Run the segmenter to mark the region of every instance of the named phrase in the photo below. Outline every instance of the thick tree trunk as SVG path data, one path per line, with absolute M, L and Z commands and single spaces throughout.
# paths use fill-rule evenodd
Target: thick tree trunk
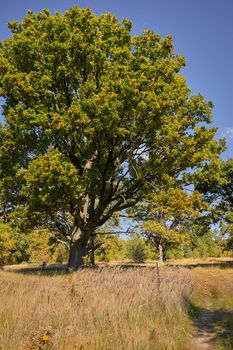
M 84 263 L 84 258 L 87 254 L 87 242 L 82 240 L 76 240 L 72 245 L 70 250 L 68 262 L 68 269 L 70 269 L 74 271 L 83 266 L 85 262 Z

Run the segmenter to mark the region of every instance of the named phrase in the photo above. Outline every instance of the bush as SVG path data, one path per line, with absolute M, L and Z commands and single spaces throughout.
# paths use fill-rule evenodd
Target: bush
M 13 232 L 12 228 L 8 225 L 6 224 L 0 223 L 0 265 L 10 264 L 15 262 L 14 254 L 16 250 L 16 245 L 17 247 L 16 241 L 14 238 Z
M 55 248 L 53 255 L 53 260 L 58 263 L 63 263 L 63 262 L 68 260 L 68 247 L 63 244 L 58 244 Z
M 140 238 L 135 238 L 128 240 L 126 243 L 126 258 L 133 260 L 137 262 L 143 262 L 147 257 L 147 249 L 146 244 L 144 240 Z
M 29 251 L 30 258 L 29 260 L 34 262 L 34 261 L 39 263 L 44 261 L 49 262 L 52 260 L 52 247 L 50 243 L 51 238 L 52 234 L 49 230 L 45 229 L 39 229 L 31 232 L 28 238 L 29 244 L 28 253 Z
M 118 260 L 123 258 L 124 252 L 124 241 L 116 235 L 106 235 L 102 236 L 98 234 L 95 238 L 95 254 L 96 260 L 106 262 L 108 262 L 112 260 Z

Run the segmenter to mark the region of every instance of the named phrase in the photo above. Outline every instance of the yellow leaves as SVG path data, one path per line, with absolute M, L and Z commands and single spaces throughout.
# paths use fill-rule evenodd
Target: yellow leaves
M 55 112 L 52 116 L 52 121 L 54 125 L 54 129 L 55 128 L 58 130 L 64 130 L 69 128 L 69 124 L 64 120 L 64 116 L 62 116 L 56 113 Z
M 39 329 L 37 330 L 32 333 L 27 341 L 27 342 L 24 347 L 23 350 L 29 350 L 48 349 L 52 349 L 53 347 L 52 338 L 54 334 L 54 329 L 51 328 L 51 327 L 47 327 L 49 328 L 41 330 Z
M 149 220 L 145 222 L 144 226 L 144 230 L 151 233 L 156 235 L 158 237 L 163 241 L 167 241 L 165 242 L 170 243 L 178 244 L 189 240 L 189 235 L 186 233 L 175 230 L 168 227 L 164 224 L 156 221 L 154 220 Z
M 146 231 L 151 231 L 155 233 L 160 236 L 165 237 L 169 235 L 172 230 L 170 230 L 162 224 L 159 222 L 154 221 L 156 220 L 149 220 L 145 222 L 144 227 Z
M 16 247 L 16 241 L 13 236 L 13 232 L 10 226 L 6 224 L 0 223 L 0 265 L 4 264 L 8 264 L 13 262 L 14 257 L 13 256 L 13 252 L 15 251 Z
M 42 338 L 42 340 L 46 342 L 50 340 L 50 337 L 47 335 L 43 335 Z
M 52 246 L 49 240 L 53 237 L 52 232 L 46 229 L 39 229 L 31 232 L 28 236 L 28 241 L 29 245 L 28 247 L 28 251 L 32 260 L 40 262 L 44 261 L 49 262 L 52 258 Z
M 199 209 L 206 205 L 202 201 L 202 197 L 200 193 L 196 192 L 196 191 L 189 195 L 183 190 L 179 188 L 170 188 L 166 191 L 162 192 L 158 194 L 152 194 L 150 197 L 152 198 L 151 209 L 151 213 L 155 213 L 158 211 L 163 212 L 167 220 L 171 219 L 175 215 L 181 219 L 181 220 L 187 218 L 191 216 L 198 217 L 200 214 Z
M 2 75 L 6 74 L 7 70 L 9 69 L 10 65 L 9 61 L 0 53 L 0 76 L 2 79 Z
M 168 188 L 156 194 L 151 194 L 148 206 L 148 214 L 151 219 L 147 220 L 145 217 L 145 222 L 143 226 L 145 231 L 153 235 L 164 242 L 171 244 L 177 244 L 185 242 L 189 239 L 189 234 L 185 232 L 185 225 L 188 220 L 196 218 L 201 215 L 201 210 L 207 210 L 209 209 L 206 203 L 202 201 L 202 195 L 196 191 L 189 195 L 187 192 L 180 188 Z

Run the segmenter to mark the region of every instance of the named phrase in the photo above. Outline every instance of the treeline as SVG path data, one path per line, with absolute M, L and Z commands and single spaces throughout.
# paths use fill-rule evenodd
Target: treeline
M 25 263 L 40 264 L 44 262 L 49 263 L 62 263 L 67 262 L 69 250 L 68 246 L 54 240 L 54 236 L 48 229 L 40 229 L 32 231 L 30 234 L 23 234 L 13 229 L 8 224 L 0 224 L 0 265 Z M 134 232 L 131 236 L 124 239 L 117 235 L 96 235 L 94 246 L 95 261 L 100 262 L 106 262 L 128 260 L 141 263 L 147 260 L 156 260 L 160 258 L 158 249 L 154 246 L 146 238 L 138 237 Z M 227 249 L 226 240 L 222 240 L 217 230 L 210 230 L 201 235 L 196 227 L 196 232 L 192 232 L 189 240 L 178 246 L 168 249 L 163 259 L 198 258 L 216 257 L 227 256 L 232 256 L 232 252 Z M 90 264 L 90 251 L 86 258 L 86 265 Z

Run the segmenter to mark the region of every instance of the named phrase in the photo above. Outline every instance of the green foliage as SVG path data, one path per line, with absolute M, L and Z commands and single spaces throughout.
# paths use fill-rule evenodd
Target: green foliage
M 216 177 L 207 178 L 201 179 L 197 185 L 197 188 L 202 191 L 206 198 L 209 202 L 212 208 L 212 221 L 220 225 L 222 234 L 227 240 L 225 245 L 225 249 L 232 249 L 233 222 L 233 163 L 233 159 L 228 159 L 230 160 L 220 162 Z
M 223 247 L 223 242 L 220 237 L 220 233 L 218 231 L 209 229 L 208 226 L 192 223 L 187 228 L 188 233 L 189 231 L 190 240 L 179 246 L 168 250 L 167 254 L 169 258 L 177 259 L 182 258 L 198 258 L 217 257 L 224 256 Z
M 13 229 L 13 237 L 16 243 L 16 246 L 14 254 L 14 260 L 16 263 L 27 262 L 29 258 L 28 245 L 28 237 L 25 233 L 18 231 L 20 230 Z
M 32 231 L 29 235 L 28 239 L 29 245 L 28 250 L 30 257 L 30 261 L 37 262 L 41 262 L 45 261 L 46 262 L 50 262 L 52 259 L 52 246 L 50 242 L 52 236 L 51 232 L 45 229 L 40 229 Z
M 222 256 L 222 249 L 219 241 L 215 241 L 213 236 L 210 231 L 209 231 L 201 237 L 192 237 L 193 251 L 193 257 L 199 257 L 203 258 L 210 257 L 217 257 Z
M 53 253 L 52 257 L 54 262 L 61 263 L 66 262 L 68 258 L 68 247 L 66 245 L 62 244 L 56 244 L 54 248 L 53 249 Z
M 98 261 L 103 261 L 118 260 L 123 258 L 124 256 L 124 241 L 116 235 L 96 235 L 95 240 L 95 255 Z
M 147 249 L 145 241 L 142 239 L 137 237 L 126 241 L 126 252 L 125 254 L 126 258 L 133 260 L 137 262 L 144 262 L 144 261 L 147 257 Z
M 6 224 L 0 223 L 0 265 L 9 264 L 13 263 L 15 260 L 14 253 L 15 251 L 17 246 L 16 241 L 14 238 L 13 231 L 10 226 Z
M 186 228 L 187 223 L 192 219 L 198 218 L 201 214 L 201 210 L 208 210 L 207 204 L 202 201 L 201 196 L 198 192 L 194 192 L 192 195 L 188 195 L 185 191 L 177 187 L 178 188 L 168 188 L 158 193 L 152 193 L 147 196 L 146 202 L 140 204 L 133 210 L 136 216 L 142 224 L 143 230 L 143 234 L 152 245 L 154 245 L 155 249 L 159 250 L 165 254 L 162 258 L 166 258 L 166 250 L 179 246 L 184 246 L 189 243 L 190 238 Z
M 68 242 L 80 239 L 85 246 L 93 231 L 104 224 L 116 213 L 134 206 L 145 194 L 175 179 L 186 181 L 191 168 L 196 171 L 217 158 L 224 146 L 213 139 L 217 129 L 208 126 L 211 121 L 212 103 L 207 102 L 202 95 L 192 96 L 184 78 L 180 73 L 185 64 L 183 56 L 175 54 L 171 35 L 163 38 L 149 30 L 138 36 L 131 35 L 131 22 L 125 19 L 121 22 L 114 16 L 108 13 L 97 17 L 91 10 L 74 7 L 69 11 L 53 15 L 47 10 L 35 14 L 30 10 L 21 23 L 14 21 L 8 26 L 13 34 L 0 45 L 0 94 L 5 100 L 3 108 L 5 123 L 0 128 L 0 172 L 1 214 L 28 230 L 38 225 L 47 226 Z

